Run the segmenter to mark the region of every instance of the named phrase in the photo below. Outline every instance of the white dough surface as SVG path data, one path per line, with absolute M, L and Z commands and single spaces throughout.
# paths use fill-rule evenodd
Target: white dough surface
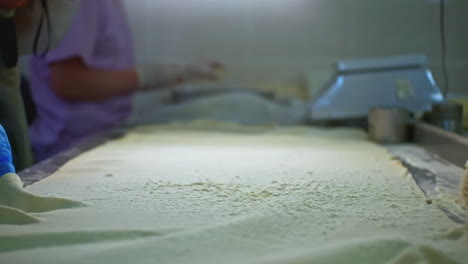
M 468 263 L 468 227 L 453 223 L 437 206 L 437 201 L 429 205 L 409 173 L 381 147 L 368 141 L 363 131 L 347 129 L 324 130 L 307 127 L 248 127 L 208 122 L 195 123 L 140 127 L 129 132 L 125 137 L 112 141 L 83 154 L 69 162 L 53 175 L 27 188 L 31 192 L 41 195 L 64 197 L 84 202 L 88 206 L 81 208 L 60 210 L 44 213 L 30 213 L 40 222 L 28 225 L 0 225 L 0 263 L 264 263 Z

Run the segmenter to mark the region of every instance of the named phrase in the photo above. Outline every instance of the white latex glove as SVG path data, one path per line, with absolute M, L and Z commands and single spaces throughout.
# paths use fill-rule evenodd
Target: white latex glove
M 178 85 L 184 83 L 198 81 L 213 81 L 218 79 L 219 74 L 224 68 L 223 64 L 217 61 L 207 60 L 185 65 L 167 65 L 145 64 L 137 66 L 136 70 L 139 81 L 139 85 L 142 90 L 148 90 L 160 87 Z
M 218 79 L 220 74 L 224 69 L 224 65 L 218 61 L 209 60 L 207 61 L 201 61 L 197 63 L 189 64 L 185 66 L 185 77 L 188 82 L 194 81 L 203 80 L 213 81 Z

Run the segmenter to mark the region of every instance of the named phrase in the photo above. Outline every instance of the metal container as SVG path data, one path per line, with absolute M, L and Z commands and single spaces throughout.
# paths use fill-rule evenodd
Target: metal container
M 442 102 L 444 103 L 435 104 L 432 108 L 431 123 L 447 131 L 459 134 L 463 134 L 463 105 L 458 103 L 450 102 Z
M 378 107 L 370 109 L 368 117 L 369 133 L 370 139 L 376 142 L 383 143 L 400 143 L 406 141 L 408 136 L 408 125 L 410 118 L 410 113 L 406 110 L 402 108 L 394 107 Z

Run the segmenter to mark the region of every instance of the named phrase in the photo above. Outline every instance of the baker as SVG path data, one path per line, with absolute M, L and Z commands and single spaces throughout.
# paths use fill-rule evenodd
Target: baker
M 18 71 L 16 66 L 18 61 L 18 49 L 16 31 L 15 15 L 18 8 L 24 7 L 27 3 L 26 1 L 0 0 L 0 93 L 0 122 L 6 129 L 14 145 L 15 162 L 19 168 L 25 168 L 31 165 L 33 161 L 29 144 L 28 134 L 25 114 L 19 87 L 19 78 Z
M 41 42 L 47 43 L 45 48 L 54 46 L 54 40 L 59 41 L 61 35 L 59 30 L 41 36 L 42 25 L 50 23 L 49 10 L 47 1 L 9 0 L 0 0 L 0 32 L 1 36 L 0 47 L 0 180 L 0 224 L 25 223 L 36 222 L 36 218 L 28 214 L 32 212 L 44 212 L 58 209 L 82 206 L 81 202 L 58 198 L 37 196 L 24 190 L 20 179 L 16 172 L 14 161 L 15 158 L 17 168 L 24 168 L 31 165 L 33 161 L 29 144 L 27 126 L 24 108 L 19 87 L 18 54 L 27 53 L 39 49 Z M 14 145 L 14 154 L 12 152 L 8 138 L 7 131 Z M 22 50 L 18 44 L 18 35 L 20 43 L 25 44 Z M 3 126 L 7 128 L 6 132 Z
M 214 80 L 217 72 L 223 67 L 220 62 L 213 60 L 202 61 L 185 65 L 179 64 L 166 65 L 154 64 L 136 65 L 131 34 L 126 17 L 124 7 L 120 0 L 80 0 L 65 37 L 56 48 L 52 49 L 44 56 L 36 55 L 31 60 L 30 80 L 32 97 L 36 105 L 37 115 L 30 129 L 32 145 L 37 158 L 41 160 L 72 147 L 86 139 L 125 123 L 132 111 L 132 96 L 139 92 L 170 87 L 183 83 L 201 80 Z

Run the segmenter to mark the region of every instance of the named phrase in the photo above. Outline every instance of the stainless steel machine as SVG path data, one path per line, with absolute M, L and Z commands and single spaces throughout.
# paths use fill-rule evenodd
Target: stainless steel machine
M 431 106 L 435 103 L 442 102 L 444 98 L 430 71 L 427 58 L 422 55 L 408 55 L 402 56 L 362 59 L 342 61 L 338 62 L 334 79 L 324 87 L 322 91 L 310 102 L 309 113 L 309 118 L 311 122 L 334 120 L 340 120 L 366 118 L 370 109 L 376 107 L 400 107 L 414 113 L 419 113 L 431 110 Z

